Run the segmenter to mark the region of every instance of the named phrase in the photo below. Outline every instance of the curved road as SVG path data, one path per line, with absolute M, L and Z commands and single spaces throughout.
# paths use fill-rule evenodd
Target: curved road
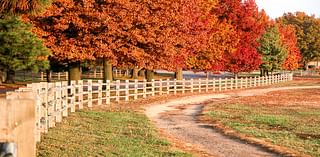
M 154 121 L 157 127 L 164 130 L 175 137 L 185 142 L 197 145 L 201 149 L 213 156 L 220 157 L 253 157 L 276 156 L 280 155 L 273 153 L 254 145 L 248 144 L 242 141 L 230 138 L 204 124 L 198 122 L 196 118 L 202 111 L 203 106 L 202 103 L 209 101 L 219 101 L 222 99 L 229 99 L 233 97 L 248 96 L 261 95 L 273 91 L 295 89 L 303 89 L 320 88 L 320 86 L 304 86 L 302 87 L 282 87 L 278 88 L 256 89 L 251 89 L 242 91 L 232 92 L 224 94 L 209 94 L 198 96 L 192 96 L 171 100 L 162 104 L 155 104 L 146 108 L 146 114 L 150 119 Z M 177 109 L 178 107 L 183 108 L 182 110 Z M 173 110 L 175 114 L 170 114 Z

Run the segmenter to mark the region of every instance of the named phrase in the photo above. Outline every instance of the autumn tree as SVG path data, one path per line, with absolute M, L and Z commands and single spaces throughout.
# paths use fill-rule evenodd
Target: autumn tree
M 211 10 L 215 7 L 216 3 L 215 1 L 201 1 L 189 0 L 183 5 L 183 21 L 181 21 L 184 27 L 179 29 L 182 34 L 181 36 L 184 41 L 183 45 L 179 51 L 186 55 L 180 55 L 180 57 L 177 57 L 175 63 L 180 63 L 178 67 L 186 67 L 197 71 L 201 70 L 204 71 L 208 71 L 217 70 L 218 65 L 220 65 L 223 61 L 223 56 L 234 52 L 235 47 L 238 43 L 238 37 L 232 25 L 231 25 L 226 22 L 222 22 L 218 20 L 216 16 L 211 13 Z M 181 57 L 184 56 L 185 58 Z M 181 73 L 180 76 L 181 79 Z
M 224 57 L 226 61 L 225 69 L 232 72 L 237 73 L 245 71 L 251 71 L 259 68 L 259 66 L 261 63 L 261 57 L 257 50 L 259 45 L 257 40 L 264 32 L 265 28 L 268 24 L 268 18 L 264 11 L 259 12 L 256 4 L 254 0 L 247 0 L 243 1 L 239 0 L 219 0 L 217 7 L 213 11 L 221 21 L 227 21 L 233 25 L 235 29 L 238 34 L 240 41 L 236 48 L 236 52 L 231 55 L 227 55 Z
M 283 43 L 281 39 L 282 39 L 279 31 L 279 28 L 275 25 L 276 26 L 272 26 L 268 27 L 266 31 L 261 37 L 258 41 L 259 41 L 260 45 L 258 49 L 262 57 L 262 63 L 260 66 L 261 71 L 261 75 L 266 76 L 264 75 L 269 73 L 267 72 L 272 72 L 272 71 L 281 69 L 287 57 L 288 52 L 287 48 Z
M 298 46 L 297 39 L 294 26 L 290 25 L 277 24 L 279 25 L 279 31 L 281 35 L 281 38 L 282 42 L 285 46 L 288 52 L 287 56 L 283 65 L 282 66 L 283 69 L 288 70 L 294 70 L 298 68 L 299 68 L 299 64 L 301 59 L 301 54 Z
M 44 69 L 48 68 L 49 64 L 47 58 L 50 52 L 43 44 L 42 40 L 40 40 L 31 32 L 31 28 L 30 24 L 26 24 L 22 22 L 20 18 L 12 16 L 7 16 L 0 20 L 0 66 L 6 70 L 7 76 L 6 83 L 14 83 L 15 70 L 30 70 L 37 71 L 40 69 Z
M 52 4 L 47 10 L 44 14 L 37 16 L 31 16 L 30 20 L 33 24 L 35 28 L 34 31 L 36 33 L 46 41 L 45 43 L 47 47 L 51 49 L 53 53 L 52 58 L 60 62 L 64 63 L 68 63 L 69 71 L 69 80 L 80 80 L 80 65 L 81 61 L 86 60 L 91 60 L 95 59 L 93 55 L 96 50 L 100 50 L 103 45 L 99 40 L 97 41 L 93 35 L 96 31 L 91 28 L 95 28 L 93 24 L 98 20 L 87 15 L 93 14 L 90 8 L 92 4 L 89 3 L 93 1 L 54 0 Z
M 320 19 L 315 17 L 314 15 L 310 16 L 306 14 L 303 12 L 297 12 L 295 13 L 287 13 L 285 14 L 281 17 L 277 19 L 277 22 L 280 23 L 287 25 L 291 25 L 294 26 L 298 42 L 298 46 L 301 52 L 303 65 L 306 66 L 308 62 L 314 59 L 319 59 L 320 57 Z
M 46 7 L 46 6 L 50 5 L 51 1 L 52 0 L 1 0 L 0 3 L 0 15 L 3 14 L 13 14 L 17 15 L 18 14 L 22 14 L 37 13 L 44 10 Z
M 111 50 L 113 51 L 116 57 L 117 65 L 121 67 L 128 67 L 137 70 L 143 68 L 147 70 L 147 80 L 149 81 L 153 78 L 153 69 L 170 69 L 172 65 L 167 61 L 174 56 L 176 38 L 171 34 L 179 25 L 176 12 L 178 12 L 180 1 L 168 0 L 155 1 L 145 0 L 143 1 L 116 1 L 112 5 L 108 4 L 104 8 L 109 8 L 109 12 L 113 12 L 110 18 L 117 22 L 111 26 L 106 34 L 111 40 L 110 44 L 114 45 Z M 110 31 L 110 29 L 114 29 L 114 31 Z
M 46 39 L 47 45 L 54 53 L 54 58 L 60 61 L 69 63 L 72 77 L 72 69 L 79 69 L 79 62 L 89 59 L 103 59 L 105 67 L 105 79 L 112 80 L 112 64 L 120 67 L 143 68 L 147 69 L 152 75 L 152 70 L 158 68 L 165 69 L 169 69 L 173 66 L 167 61 L 174 56 L 177 45 L 177 38 L 171 33 L 178 29 L 178 19 L 175 13 L 179 8 L 180 1 L 169 0 L 155 1 L 147 0 L 139 1 L 119 0 L 111 1 L 105 0 L 97 1 L 93 0 L 81 1 L 76 1 L 56 0 L 43 16 L 31 18 L 31 20 L 37 28 L 36 32 Z

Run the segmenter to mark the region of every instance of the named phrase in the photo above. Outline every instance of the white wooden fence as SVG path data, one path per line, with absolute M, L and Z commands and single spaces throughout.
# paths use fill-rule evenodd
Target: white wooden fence
M 44 72 L 35 73 L 26 71 L 19 71 L 17 72 L 16 73 L 16 79 L 19 81 L 30 81 L 34 82 L 39 81 L 39 82 L 46 81 L 47 74 Z M 87 72 L 83 72 L 80 76 L 84 79 L 102 79 L 103 77 L 103 71 L 91 71 Z M 51 80 L 56 81 L 64 81 L 68 80 L 68 72 L 50 72 L 49 77 Z M 116 77 L 129 77 L 130 75 L 130 71 L 128 70 L 114 69 L 113 71 L 113 75 Z
M 126 101 L 158 95 L 184 93 L 188 92 L 195 93 L 218 91 L 247 88 L 261 86 L 265 86 L 292 80 L 292 74 L 282 74 L 265 77 L 254 77 L 233 79 L 235 78 L 216 79 L 176 80 L 154 80 L 150 82 L 134 80 L 135 81 L 108 81 L 105 83 L 101 80 L 71 81 L 70 85 L 66 82 L 45 83 L 47 82 L 28 84 L 26 88 L 21 88 L 13 92 L 8 92 L 7 95 L 27 91 L 34 93 L 36 105 L 36 131 L 35 136 L 37 141 L 40 141 L 40 137 L 41 133 L 47 133 L 48 129 L 55 126 L 55 124 L 61 122 L 63 117 L 67 117 L 70 111 L 71 113 L 84 108 L 84 106 L 93 107 L 93 105 L 108 105 L 112 102 Z

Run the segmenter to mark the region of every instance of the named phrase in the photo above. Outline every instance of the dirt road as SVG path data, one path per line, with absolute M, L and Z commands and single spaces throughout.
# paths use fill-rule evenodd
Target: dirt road
M 202 112 L 203 103 L 207 101 L 213 102 L 216 101 L 221 101 L 221 99 L 227 99 L 244 96 L 251 96 L 264 94 L 273 91 L 282 90 L 316 88 L 320 88 L 320 86 L 307 86 L 305 87 L 284 87 L 278 88 L 256 89 L 244 90 L 246 91 L 231 92 L 223 94 L 210 94 L 199 96 L 191 96 L 168 101 L 168 102 L 161 104 L 155 104 L 146 108 L 146 115 L 155 122 L 155 124 L 159 129 L 163 129 L 167 133 L 185 142 L 193 144 L 199 147 L 199 149 L 203 150 L 209 154 L 216 157 L 253 157 L 276 156 L 281 156 L 254 145 L 248 144 L 242 141 L 228 137 L 206 125 L 198 122 L 196 116 Z

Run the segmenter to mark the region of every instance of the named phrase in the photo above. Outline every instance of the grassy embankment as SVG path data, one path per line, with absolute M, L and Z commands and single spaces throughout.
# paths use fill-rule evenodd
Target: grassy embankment
M 160 156 L 166 157 L 171 156 L 185 157 L 191 155 L 175 149 L 172 149 L 170 143 L 167 141 L 158 137 L 158 133 L 147 118 L 146 116 L 141 113 L 126 111 L 110 111 L 108 112 L 96 110 L 82 110 L 84 111 L 77 112 L 65 119 L 57 127 L 50 129 L 49 133 L 43 137 L 41 143 L 38 144 L 38 148 L 37 155 L 45 157 L 70 156 L 79 156 L 83 157 L 90 156 L 118 156 L 127 157 Z

